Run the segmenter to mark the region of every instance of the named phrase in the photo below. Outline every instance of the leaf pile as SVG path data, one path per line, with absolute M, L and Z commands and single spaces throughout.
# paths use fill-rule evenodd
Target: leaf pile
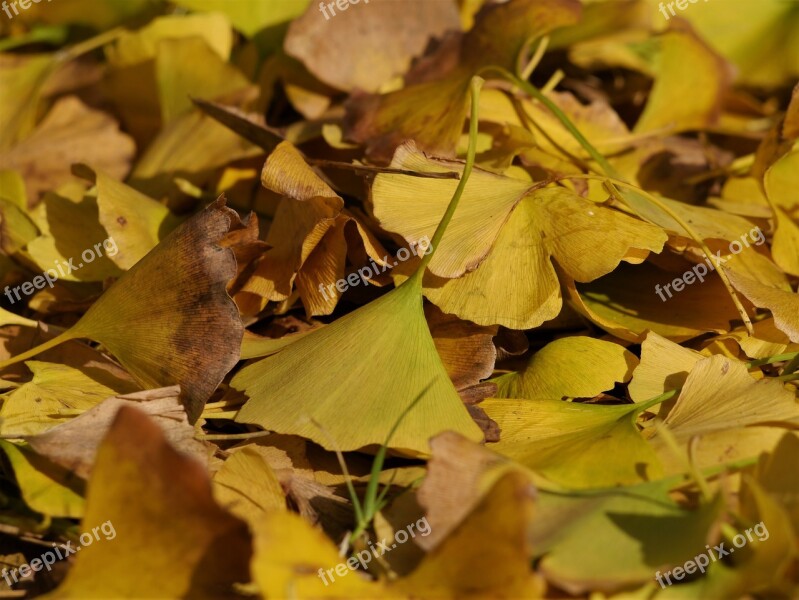
M 306 0 L 60 0 L 50 3 L 15 2 L 0 18 L 0 557 L 0 596 L 67 598 L 796 598 L 799 587 L 799 6 L 780 0 L 722 0 L 660 3 L 655 0 L 345 0 L 317 5 Z M 697 572 L 698 556 L 722 545 L 731 551 Z M 49 565 L 44 553 L 69 544 L 80 549 Z

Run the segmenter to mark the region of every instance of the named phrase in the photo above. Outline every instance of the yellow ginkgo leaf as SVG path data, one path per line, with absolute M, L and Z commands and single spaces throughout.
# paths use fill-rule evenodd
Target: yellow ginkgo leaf
M 67 470 L 34 453 L 26 446 L 19 446 L 5 440 L 0 440 L 0 448 L 7 458 L 24 501 L 32 509 L 50 517 L 60 517 L 79 518 L 83 516 L 85 507 L 84 494 L 84 482 L 73 475 Z
M 110 259 L 115 249 L 113 242 L 99 220 L 98 206 L 95 198 L 86 196 L 76 202 L 69 198 L 48 192 L 34 214 L 41 235 L 30 241 L 21 254 L 35 263 L 42 272 L 54 271 L 56 279 L 67 281 L 101 282 L 107 279 L 119 277 L 123 271 Z M 84 255 L 89 256 L 91 261 L 84 259 Z
M 694 438 L 701 438 L 693 447 L 693 458 L 700 467 L 710 467 L 740 458 L 749 458 L 773 447 L 786 428 L 799 425 L 799 408 L 791 391 L 787 390 L 781 382 L 767 379 L 757 381 L 748 373 L 745 364 L 722 356 L 713 356 L 697 362 L 686 379 L 676 403 L 665 418 L 664 423 L 678 443 L 687 444 Z M 670 444 L 658 434 L 651 440 L 658 453 L 673 471 L 685 470 L 679 461 L 684 457 L 674 457 Z
M 526 475 L 517 471 L 502 475 L 460 525 L 456 528 L 424 558 L 418 568 L 405 578 L 399 580 L 391 587 L 406 593 L 413 598 L 459 599 L 468 598 L 544 598 L 544 581 L 533 573 L 530 566 L 533 551 L 528 534 L 529 528 L 535 517 L 535 488 Z M 481 543 L 486 539 L 493 540 L 491 544 Z
M 339 90 L 377 92 L 385 82 L 407 71 L 415 57 L 421 55 L 432 38 L 439 38 L 449 31 L 458 29 L 458 17 L 456 5 L 446 2 L 431 3 L 424 0 L 407 0 L 402 4 L 376 0 L 366 11 L 336 11 L 334 5 L 335 27 L 329 27 L 330 7 L 323 8 L 326 19 L 321 19 L 316 4 L 292 23 L 286 36 L 284 47 L 287 54 L 301 61 L 313 75 L 323 82 Z
M 579 281 L 591 281 L 614 270 L 622 260 L 638 264 L 651 252 L 660 253 L 667 238 L 663 229 L 586 199 L 565 188 L 536 189 L 531 182 L 477 170 L 465 190 L 462 218 L 453 217 L 453 227 L 447 230 L 440 259 L 437 253 L 425 278 L 425 296 L 444 311 L 481 325 L 499 324 L 516 329 L 530 329 L 556 317 L 561 308 L 560 286 L 553 262 L 557 262 L 568 275 Z M 443 211 L 447 191 L 451 189 L 453 182 L 382 174 L 376 178 L 373 190 L 374 211 L 383 228 L 397 232 L 410 242 L 429 234 Z M 456 162 L 433 161 L 407 145 L 399 148 L 392 166 L 422 171 L 462 170 Z
M 31 134 L 7 152 L 0 151 L 0 168 L 12 168 L 24 174 L 28 194 L 31 199 L 38 199 L 41 192 L 54 190 L 73 179 L 69 168 L 75 163 L 88 162 L 118 178 L 123 178 L 129 171 L 135 152 L 134 140 L 119 130 L 119 124 L 110 115 L 88 107 L 75 96 L 67 96 L 57 101 L 47 115 Z
M 791 574 L 795 562 L 799 557 L 799 546 L 788 512 L 779 504 L 778 497 L 767 493 L 756 480 L 747 477 L 742 491 L 746 494 L 747 500 L 743 508 L 744 518 L 736 536 L 724 536 L 725 547 L 736 552 L 734 563 L 719 560 L 711 563 L 703 577 L 677 588 L 682 594 L 676 599 L 711 598 L 741 598 L 756 594 L 772 594 L 777 597 L 789 597 L 796 587 Z M 744 546 L 737 546 L 735 538 L 739 535 L 745 539 Z
M 764 182 L 765 189 L 772 206 L 776 223 L 776 230 L 774 234 L 772 246 L 772 255 L 776 264 L 792 275 L 799 275 L 799 201 L 796 197 L 796 190 L 799 183 L 799 149 L 785 155 L 769 168 L 765 175 Z
M 137 408 L 151 417 L 160 427 L 167 441 L 183 454 L 194 458 L 202 464 L 208 464 L 213 448 L 210 443 L 196 440 L 194 427 L 189 425 L 185 411 L 179 400 L 180 390 L 178 386 L 153 390 L 147 390 L 124 395 L 110 397 L 71 420 L 45 432 L 25 438 L 36 452 L 84 479 L 88 478 L 95 462 L 97 451 L 121 408 L 127 406 Z
M 531 533 L 537 557 L 542 556 L 539 568 L 547 580 L 575 596 L 585 595 L 591 590 L 601 589 L 606 592 L 628 590 L 632 585 L 648 583 L 660 589 L 655 580 L 656 573 L 681 565 L 703 550 L 722 513 L 723 504 L 718 497 L 689 510 L 679 505 L 669 494 L 670 484 L 667 479 L 628 487 L 571 493 L 542 491 L 537 504 L 537 518 L 532 524 Z
M 258 523 L 263 516 L 271 511 L 286 511 L 286 500 L 280 483 L 273 469 L 262 455 L 251 447 L 245 447 L 231 455 L 215 475 L 213 481 L 214 497 L 220 505 L 252 526 Z
M 99 450 L 87 491 L 87 508 L 81 529 L 93 539 L 81 548 L 67 577 L 51 597 L 70 598 L 170 597 L 217 597 L 230 595 L 234 584 L 247 582 L 247 563 L 251 551 L 249 535 L 245 524 L 219 507 L 213 500 L 210 481 L 204 466 L 171 447 L 158 426 L 136 408 L 122 407 Z M 102 525 L 105 538 L 92 536 L 91 530 Z M 131 570 L 131 561 L 139 567 Z
M 532 475 L 519 465 L 496 453 L 453 432 L 443 432 L 430 440 L 432 456 L 427 463 L 427 472 L 418 490 L 417 501 L 423 509 L 431 530 L 429 534 L 416 540 L 418 545 L 428 551 L 437 546 L 459 525 L 480 502 L 496 480 L 508 471 L 517 471 Z
M 239 0 L 232 2 L 225 0 L 176 0 L 174 4 L 196 11 L 206 11 L 214 13 L 223 13 L 235 27 L 247 36 L 252 37 L 266 27 L 279 25 L 303 13 L 310 0 L 296 0 L 289 2 L 282 0 Z
M 799 293 L 767 285 L 747 276 L 728 269 L 728 276 L 735 287 L 749 300 L 757 307 L 770 310 L 774 318 L 776 327 L 787 335 L 792 342 L 799 342 Z
M 442 277 L 455 278 L 475 269 L 485 258 L 511 212 L 531 186 L 531 182 L 510 178 L 477 169 L 472 172 L 458 209 L 444 236 L 441 249 L 437 250 L 429 268 L 431 272 Z M 391 174 L 380 174 L 375 179 L 372 189 L 374 213 L 383 228 L 401 234 L 408 243 L 432 236 L 457 186 L 458 181 L 420 178 Z M 462 171 L 462 162 L 437 160 L 427 157 L 411 142 L 398 148 L 391 164 L 391 168 L 428 173 Z
M 250 567 L 254 581 L 265 598 L 286 598 L 293 595 L 299 598 L 331 599 L 354 598 L 383 598 L 402 597 L 398 594 L 390 595 L 382 584 L 368 582 L 361 574 L 350 569 L 344 559 L 340 557 L 335 545 L 319 530 L 314 528 L 298 515 L 284 511 L 274 511 L 264 515 L 254 528 L 254 552 Z M 352 564 L 358 564 L 356 559 Z
M 4 309 L 0 306 L 0 327 L 7 325 L 20 325 L 28 327 L 37 327 L 37 321 L 25 318 Z
M 240 93 L 247 89 L 252 83 L 234 66 L 226 62 L 204 40 L 195 37 L 177 40 L 167 39 L 158 42 L 155 66 L 156 80 L 158 85 L 163 123 L 167 125 L 180 116 L 194 109 L 191 98 L 194 97 L 212 100 L 222 96 Z
M 169 233 L 177 226 L 178 220 L 165 206 L 101 171 L 97 171 L 95 176 L 97 188 L 97 203 L 100 222 L 116 244 L 118 251 L 110 259 L 122 269 L 128 270 L 149 252 Z
M 690 11 L 686 11 L 680 15 L 687 19 L 710 44 L 736 65 L 740 82 L 745 85 L 768 88 L 795 83 L 799 68 L 795 58 L 799 53 L 799 20 L 793 3 L 780 0 L 759 0 L 755 2 L 736 0 L 730 4 L 725 4 L 730 10 L 718 10 L 711 2 L 692 5 Z M 649 0 L 654 4 L 660 0 Z
M 534 354 L 522 372 L 503 375 L 494 380 L 498 387 L 496 398 L 524 398 L 533 400 L 546 399 L 560 400 L 566 398 L 591 398 L 614 387 L 617 382 L 624 383 L 630 379 L 633 370 L 638 364 L 638 359 L 630 352 L 620 345 L 588 337 L 576 336 L 555 340 Z
M 135 391 L 131 389 L 113 389 L 93 379 L 85 372 L 65 365 L 28 360 L 26 364 L 33 374 L 33 378 L 7 394 L 0 409 L 0 434 L 38 434 L 55 426 L 73 419 L 75 415 L 90 409 L 117 392 L 124 393 Z
M 238 214 L 226 207 L 223 197 L 181 225 L 125 274 L 100 297 L 73 327 L 48 342 L 0 364 L 0 368 L 28 358 L 70 339 L 89 338 L 103 343 L 143 387 L 156 388 L 179 384 L 191 423 L 197 420 L 207 399 L 239 358 L 243 328 L 237 309 L 226 290 L 227 283 L 236 273 L 236 263 L 232 250 L 221 247 L 221 242 L 230 229 L 241 224 Z M 205 352 L 210 345 L 216 350 L 212 353 Z
M 710 331 L 725 333 L 731 329 L 731 322 L 740 318 L 719 277 L 715 276 L 705 279 L 703 283 L 686 287 L 679 293 L 670 298 L 663 294 L 665 301 L 658 296 L 657 290 L 689 270 L 695 265 L 686 261 L 680 269 L 664 270 L 649 262 L 639 265 L 622 265 L 611 273 L 595 281 L 577 286 L 574 282 L 566 281 L 564 287 L 567 299 L 576 310 L 606 331 L 623 340 L 640 343 L 649 330 L 676 342 L 680 342 Z
M 154 19 L 146 26 L 136 31 L 126 31 L 111 45 L 106 48 L 106 55 L 111 65 L 118 68 L 125 67 L 151 60 L 157 56 L 159 43 L 164 40 L 186 39 L 196 37 L 201 37 L 220 59 L 227 61 L 230 56 L 233 40 L 233 33 L 227 19 L 219 13 L 206 14 L 161 16 Z
M 649 332 L 642 343 L 641 348 L 641 362 L 636 368 L 628 388 L 630 396 L 635 402 L 644 402 L 668 391 L 681 388 L 696 363 L 703 358 L 701 354 L 688 348 L 684 348 L 654 332 Z M 664 405 L 652 409 L 656 411 L 661 409 Z
M 0 150 L 7 150 L 33 130 L 44 83 L 54 70 L 55 62 L 51 55 L 28 55 L 22 56 L 0 55 Z
M 657 77 L 646 107 L 635 128 L 636 133 L 666 128 L 670 131 L 684 131 L 712 125 L 718 117 L 725 93 L 732 80 L 729 65 L 692 31 L 687 29 L 671 29 L 659 37 L 660 49 L 654 69 Z M 692 97 L 690 102 L 683 101 L 686 96 Z

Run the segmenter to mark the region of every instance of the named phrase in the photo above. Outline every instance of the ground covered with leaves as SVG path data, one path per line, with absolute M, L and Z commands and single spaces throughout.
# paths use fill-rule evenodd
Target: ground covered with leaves
M 799 86 L 799 4 L 785 0 L 334 0 L 15 0 L 0 10 L 0 597 L 103 598 L 797 598 L 799 585 Z

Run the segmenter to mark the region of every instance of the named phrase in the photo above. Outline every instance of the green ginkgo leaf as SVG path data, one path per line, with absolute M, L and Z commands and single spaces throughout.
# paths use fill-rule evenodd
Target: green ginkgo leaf
M 489 445 L 490 449 L 513 459 L 555 483 L 572 489 L 634 484 L 660 477 L 662 468 L 654 450 L 638 432 L 635 422 L 637 415 L 645 407 L 635 404 L 612 406 L 583 404 L 558 400 L 490 399 L 479 404 L 498 425 L 502 433 L 499 443 Z

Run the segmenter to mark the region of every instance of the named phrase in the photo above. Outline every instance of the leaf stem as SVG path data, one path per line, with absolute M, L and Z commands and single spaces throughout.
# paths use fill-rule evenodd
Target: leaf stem
M 378 494 L 379 478 L 383 468 L 389 443 L 391 439 L 402 422 L 410 412 L 423 398 L 434 382 L 432 380 L 417 396 L 414 400 L 402 413 L 394 423 L 384 443 L 378 450 L 374 459 L 364 498 L 362 520 L 357 525 L 350 537 L 351 542 L 357 538 L 368 526 L 376 514 L 380 500 Z M 381 495 L 382 497 L 387 490 L 388 485 Z
M 76 58 L 101 47 L 115 40 L 125 32 L 125 28 L 118 27 L 113 29 L 103 32 L 96 36 L 78 43 L 70 47 L 63 49 L 55 54 L 56 60 L 65 62 Z
M 528 82 L 517 77 L 502 67 L 492 65 L 482 68 L 479 73 L 494 72 L 546 106 L 590 156 L 602 169 L 608 176 L 617 179 L 622 179 L 622 177 L 597 149 L 589 142 L 561 109 L 537 88 Z
M 672 398 L 680 392 L 682 388 L 677 388 L 665 392 L 653 398 L 639 404 L 636 408 L 635 415 L 639 414 L 650 407 L 668 400 Z
M 791 352 L 793 353 L 788 353 L 776 355 L 760 359 L 755 359 L 746 363 L 748 368 L 789 360 L 792 362 L 799 360 L 799 352 Z
M 424 256 L 417 270 L 411 279 L 421 284 L 425 269 L 434 255 L 453 216 L 474 166 L 475 161 L 479 120 L 479 97 L 484 81 L 480 76 L 474 76 L 471 81 L 470 89 L 471 95 L 471 104 L 469 134 L 469 140 L 465 165 L 460 180 L 446 211 L 435 231 L 430 243 L 431 251 Z
M 659 420 L 655 422 L 655 428 L 658 434 L 677 459 L 681 461 L 696 484 L 699 489 L 703 499 L 708 503 L 712 498 L 712 494 L 705 478 L 697 468 L 690 451 L 690 443 L 688 453 L 684 455 L 675 436 L 663 422 Z
M 793 374 L 799 367 L 799 351 L 784 367 L 782 373 L 783 376 Z
M 70 340 L 76 339 L 80 336 L 68 329 L 55 337 L 23 353 L 0 362 L 0 371 L 10 366 L 26 360 Z

